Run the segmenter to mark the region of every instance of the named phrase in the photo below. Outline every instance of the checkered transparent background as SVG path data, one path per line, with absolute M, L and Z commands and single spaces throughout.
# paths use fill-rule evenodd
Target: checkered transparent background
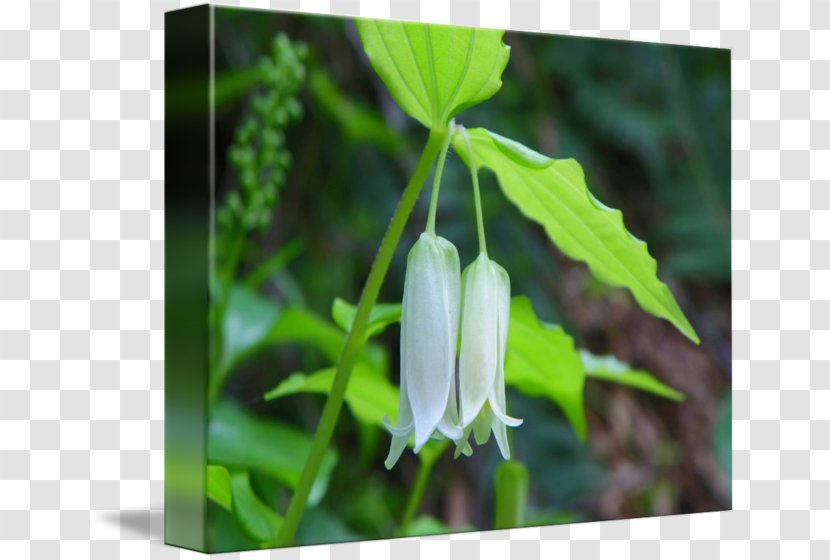
M 0 4 L 0 558 L 191 558 L 197 554 L 163 546 L 163 12 L 190 1 L 35 0 Z M 830 558 L 830 3 L 826 0 L 594 0 L 590 1 L 490 0 L 417 1 L 297 0 L 236 2 L 248 6 L 510 28 L 732 48 L 733 60 L 733 218 L 734 374 L 733 473 L 734 512 L 681 516 L 225 555 L 229 558 L 403 558 L 606 558 Z

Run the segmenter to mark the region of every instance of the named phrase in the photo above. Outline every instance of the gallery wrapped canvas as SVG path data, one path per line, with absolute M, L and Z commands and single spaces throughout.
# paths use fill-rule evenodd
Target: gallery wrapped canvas
M 165 38 L 166 347 L 165 534 L 168 543 L 208 553 L 721 510 L 731 505 L 730 113 L 729 51 L 401 22 L 325 17 L 204 5 L 167 13 Z

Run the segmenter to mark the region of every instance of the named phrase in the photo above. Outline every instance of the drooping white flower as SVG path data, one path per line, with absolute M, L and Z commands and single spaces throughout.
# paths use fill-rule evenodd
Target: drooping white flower
M 414 431 L 416 454 L 436 431 L 457 442 L 462 436 L 456 402 L 455 379 L 455 362 L 460 310 L 460 265 L 457 250 L 451 242 L 432 233 L 424 232 L 409 253 L 405 279 L 401 318 L 401 341 L 400 396 L 398 417 L 395 427 L 386 422 L 393 438 L 385 464 L 388 470 L 395 465 Z
M 509 459 L 510 453 L 505 426 L 516 427 L 523 421 L 506 415 L 504 379 L 504 364 L 510 316 L 510 278 L 502 267 L 488 258 L 486 252 L 481 252 L 476 260 L 466 268 L 462 277 L 463 293 L 459 363 L 459 414 L 466 437 L 472 429 L 476 442 L 480 445 L 487 441 L 492 430 L 504 459 Z

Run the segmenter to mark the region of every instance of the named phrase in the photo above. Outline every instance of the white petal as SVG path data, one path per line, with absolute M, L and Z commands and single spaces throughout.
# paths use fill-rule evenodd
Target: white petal
M 496 377 L 488 401 L 495 417 L 492 423 L 492 430 L 504 460 L 510 459 L 511 455 L 506 430 L 506 426 L 516 427 L 522 424 L 523 420 L 510 417 L 505 413 L 506 405 L 504 378 L 504 365 L 509 328 L 510 308 L 510 286 L 509 277 L 502 267 L 494 263 L 499 279 L 499 312 L 498 316 L 499 336 L 499 363 Z
M 505 425 L 496 418 L 493 418 L 492 430 L 496 441 L 503 458 L 503 459 L 508 460 L 511 458 L 511 454 Z
M 451 381 L 448 399 L 444 414 L 442 418 L 437 425 L 437 429 L 446 437 L 455 441 L 459 440 L 463 435 L 463 430 L 460 425 L 458 412 L 455 383 L 454 377 Z
M 465 429 L 464 429 L 462 437 L 458 440 L 455 441 L 456 447 L 453 457 L 457 459 L 460 455 L 471 456 L 473 452 L 472 448 L 469 443 L 469 436 L 472 429 L 471 426 Z
M 409 431 L 404 435 L 393 435 L 389 452 L 384 464 L 387 470 L 392 469 L 399 459 L 407 445 L 411 435 L 411 431 Z
M 401 324 L 402 373 L 405 377 L 414 421 L 416 453 L 427 442 L 446 411 L 453 371 L 455 330 L 452 324 L 452 311 L 458 304 L 457 285 L 460 272 L 453 268 L 453 261 L 457 263 L 457 252 L 453 260 L 454 247 L 439 244 L 435 236 L 424 233 L 410 252 L 407 268 Z
M 499 350 L 498 329 L 498 297 L 496 272 L 486 255 L 482 253 L 468 268 L 465 275 L 461 330 L 461 344 L 459 356 L 459 397 L 462 426 L 467 426 L 476 418 L 492 387 L 498 365 Z
M 506 414 L 503 409 L 502 404 L 497 402 L 493 405 L 491 400 L 491 405 L 492 411 L 495 417 L 507 426 L 514 427 L 520 426 L 523 422 L 523 419 L 514 418 Z M 501 401 L 504 401 L 504 397 L 502 395 Z
M 509 277 L 501 266 L 492 262 L 498 278 L 498 324 L 499 352 L 497 372 L 492 391 L 488 399 L 495 416 L 507 425 L 513 427 L 521 425 L 522 420 L 511 417 L 506 414 L 506 404 L 504 378 L 504 366 L 508 335 L 510 314 L 510 286 Z
M 443 256 L 447 272 L 446 277 L 447 287 L 446 291 L 447 299 L 446 304 L 448 312 L 448 327 L 449 339 L 448 360 L 447 367 L 450 372 L 450 385 L 446 408 L 437 428 L 444 436 L 455 441 L 461 438 L 463 433 L 460 423 L 456 394 L 455 371 L 455 363 L 459 324 L 461 286 L 460 281 L 460 263 L 457 251 L 452 243 L 438 235 L 437 242 Z
M 405 376 L 401 376 L 400 389 L 399 409 L 397 421 L 397 426 L 393 427 L 389 423 L 388 418 L 383 418 L 387 428 L 393 435 L 389 452 L 384 464 L 387 469 L 391 469 L 397 462 L 407 445 L 414 428 L 411 409 L 408 396 Z

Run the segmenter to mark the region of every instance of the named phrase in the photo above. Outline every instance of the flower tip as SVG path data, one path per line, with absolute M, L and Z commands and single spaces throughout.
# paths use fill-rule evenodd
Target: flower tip
M 498 406 L 492 406 L 491 402 L 491 407 L 492 411 L 497 418 L 507 426 L 512 427 L 518 427 L 523 423 L 523 419 L 520 419 L 509 416 L 502 411 Z

